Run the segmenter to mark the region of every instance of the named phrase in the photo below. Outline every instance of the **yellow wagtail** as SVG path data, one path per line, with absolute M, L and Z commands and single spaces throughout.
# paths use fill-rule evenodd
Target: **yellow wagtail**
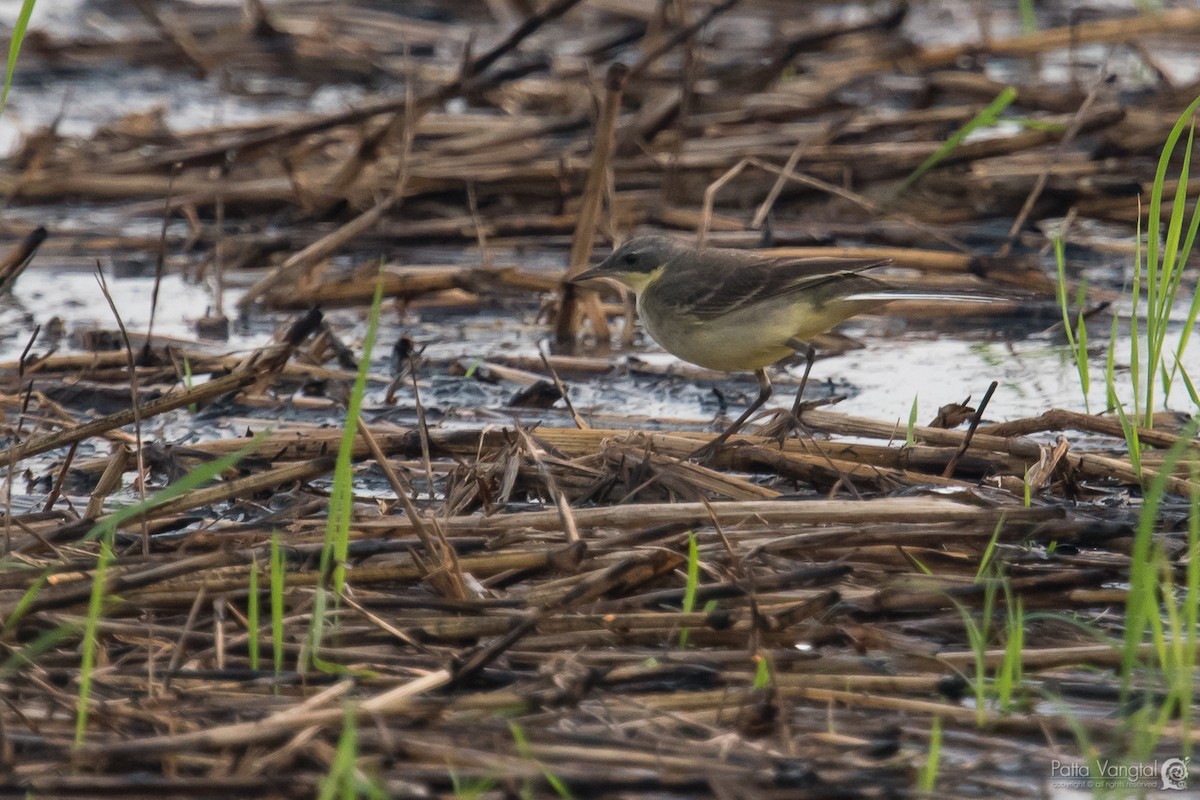
M 573 278 L 573 284 L 607 278 L 629 288 L 636 294 L 636 306 L 648 332 L 668 352 L 695 365 L 719 371 L 753 371 L 759 383 L 759 395 L 742 415 L 704 449 L 711 453 L 739 429 L 772 395 L 772 386 L 764 368 L 798 351 L 807 350 L 811 367 L 813 351 L 805 342 L 851 317 L 897 299 L 917 297 L 969 298 L 963 295 L 907 290 L 863 274 L 886 261 L 830 258 L 766 258 L 741 250 L 686 246 L 661 236 L 632 238 L 601 263 Z M 803 380 L 792 409 L 793 419 L 799 414 Z

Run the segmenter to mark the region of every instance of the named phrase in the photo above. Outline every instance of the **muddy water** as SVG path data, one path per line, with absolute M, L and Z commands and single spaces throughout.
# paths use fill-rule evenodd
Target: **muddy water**
M 932 418 L 940 405 L 981 397 L 991 380 L 1000 382 L 987 416 L 995 421 L 1035 415 L 1053 407 L 1084 410 L 1078 368 L 1045 311 L 1037 323 L 1020 327 L 1006 321 L 1002 330 L 911 330 L 899 319 L 857 321 L 845 329 L 863 346 L 817 361 L 809 396 L 843 395 L 839 410 L 882 419 L 907 420 L 915 398 L 921 422 Z M 452 415 L 455 409 L 484 408 L 500 413 L 518 386 L 491 386 L 447 373 L 447 364 L 536 356 L 549 332 L 532 323 L 535 306 L 513 311 L 459 314 L 409 312 L 401 319 L 385 314 L 374 370 L 385 375 L 391 345 L 402 335 L 409 335 L 425 348 L 430 399 Z M 585 412 L 633 415 L 704 423 L 722 410 L 716 387 L 732 410 L 753 398 L 756 388 L 749 374 L 721 380 L 693 380 L 635 377 L 621 367 L 631 358 L 666 367 L 677 362 L 642 333 L 631 352 L 614 355 L 615 371 L 602 378 L 565 375 L 578 408 Z M 24 350 L 36 325 L 51 332 L 60 320 L 67 333 L 56 345 L 61 353 L 79 348 L 78 333 L 96 328 L 113 329 L 116 324 L 94 273 L 33 267 L 22 276 L 12 297 L 0 305 L 0 361 L 14 360 Z M 154 329 L 159 336 L 195 339 L 194 322 L 214 303 L 211 288 L 171 274 L 163 282 Z M 108 277 L 111 294 L 129 331 L 146 331 L 150 318 L 152 277 Z M 1091 410 L 1104 408 L 1108 323 L 1103 317 L 1090 331 Z M 238 352 L 266 342 L 274 325 L 269 315 L 250 326 L 235 324 L 225 349 Z M 332 311 L 330 321 L 347 341 L 356 342 L 365 330 L 361 311 Z M 1128 369 L 1130 341 L 1126 333 L 1117 340 L 1118 394 L 1130 401 Z M 779 402 L 786 403 L 803 365 L 790 362 L 777 367 Z M 1191 374 L 1200 374 L 1200 346 L 1186 349 L 1184 363 Z M 1187 409 L 1188 398 L 1180 382 L 1172 406 Z M 44 332 L 33 349 L 44 354 L 54 344 Z M 231 288 L 225 298 L 232 305 L 240 291 Z M 382 388 L 371 399 L 382 400 Z

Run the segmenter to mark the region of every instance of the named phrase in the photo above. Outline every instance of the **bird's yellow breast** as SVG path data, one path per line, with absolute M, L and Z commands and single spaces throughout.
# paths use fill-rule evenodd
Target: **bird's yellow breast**
M 805 342 L 827 331 L 862 310 L 861 304 L 829 300 L 818 305 L 802 296 L 791 295 L 765 300 L 711 319 L 702 319 L 682 313 L 665 298 L 655 293 L 652 285 L 638 295 L 638 311 L 648 332 L 666 350 L 677 357 L 708 369 L 723 371 L 752 371 L 772 364 L 794 353 L 796 348 L 790 343 Z

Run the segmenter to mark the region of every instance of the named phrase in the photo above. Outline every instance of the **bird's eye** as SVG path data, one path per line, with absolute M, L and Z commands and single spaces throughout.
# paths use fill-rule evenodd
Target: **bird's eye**
M 637 264 L 638 259 L 636 254 L 632 253 L 626 253 L 622 259 L 625 264 L 629 266 L 633 266 Z

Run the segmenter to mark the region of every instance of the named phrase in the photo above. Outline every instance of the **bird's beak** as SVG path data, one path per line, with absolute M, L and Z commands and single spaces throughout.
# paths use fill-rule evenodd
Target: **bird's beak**
M 610 265 L 611 258 L 604 261 L 598 265 L 582 272 L 568 281 L 573 284 L 581 284 L 586 283 L 600 279 L 605 279 L 616 280 L 611 272 Z

